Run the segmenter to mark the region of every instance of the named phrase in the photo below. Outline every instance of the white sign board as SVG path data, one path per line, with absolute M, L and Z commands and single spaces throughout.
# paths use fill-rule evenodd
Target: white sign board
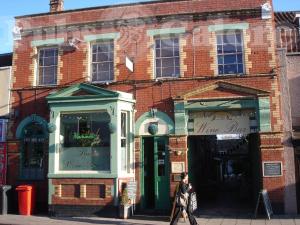
M 194 112 L 190 113 L 189 118 L 188 127 L 189 135 L 207 135 L 228 134 L 250 134 L 250 122 L 249 117 L 252 111 L 227 111 L 225 112 Z
M 127 68 L 132 72 L 134 71 L 134 65 L 132 60 L 131 60 L 126 56 L 125 62 L 126 61 L 125 63 Z

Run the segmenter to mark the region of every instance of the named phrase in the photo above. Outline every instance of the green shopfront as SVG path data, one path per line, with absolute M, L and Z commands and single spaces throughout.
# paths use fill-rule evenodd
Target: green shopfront
M 134 173 L 133 136 L 134 106 L 135 102 L 131 94 L 120 92 L 111 91 L 87 84 L 78 84 L 52 94 L 47 97 L 48 103 L 50 107 L 50 122 L 48 127 L 49 133 L 49 162 L 48 183 L 49 189 L 48 196 L 49 212 L 55 215 L 61 214 L 66 215 L 83 214 L 83 212 L 92 213 L 99 213 L 105 209 L 111 209 L 117 206 L 120 192 L 124 184 L 135 180 Z

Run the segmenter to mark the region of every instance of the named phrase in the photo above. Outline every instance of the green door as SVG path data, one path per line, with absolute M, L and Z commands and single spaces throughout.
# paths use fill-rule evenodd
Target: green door
M 149 208 L 162 210 L 166 210 L 170 208 L 169 188 L 170 184 L 169 179 L 169 154 L 167 146 L 168 144 L 168 139 L 165 137 L 149 137 L 143 138 L 144 160 L 144 169 L 143 173 L 144 187 L 144 198 L 145 202 L 143 204 L 145 208 Z
M 155 197 L 156 195 L 155 208 L 158 209 L 168 209 L 170 204 L 169 191 L 170 182 L 169 179 L 169 154 L 167 146 L 168 145 L 167 140 L 167 138 L 163 137 L 154 137 L 154 158 L 155 188 Z

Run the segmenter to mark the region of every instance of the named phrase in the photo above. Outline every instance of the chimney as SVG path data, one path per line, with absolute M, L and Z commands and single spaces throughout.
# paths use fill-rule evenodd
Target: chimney
M 56 12 L 63 11 L 63 6 L 64 0 L 50 0 L 50 12 Z

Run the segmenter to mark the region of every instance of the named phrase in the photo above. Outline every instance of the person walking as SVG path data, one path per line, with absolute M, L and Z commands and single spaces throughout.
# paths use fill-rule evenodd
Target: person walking
M 182 215 L 183 215 L 185 219 L 187 215 L 191 225 L 198 225 L 198 224 L 195 218 L 192 213 L 189 209 L 188 205 L 189 195 L 189 191 L 192 189 L 191 184 L 188 183 L 188 174 L 184 172 L 182 173 L 181 174 L 181 180 L 177 189 L 176 195 L 175 198 L 176 203 L 175 204 L 175 209 L 171 221 L 170 225 L 175 225 L 177 224 L 180 217 Z

